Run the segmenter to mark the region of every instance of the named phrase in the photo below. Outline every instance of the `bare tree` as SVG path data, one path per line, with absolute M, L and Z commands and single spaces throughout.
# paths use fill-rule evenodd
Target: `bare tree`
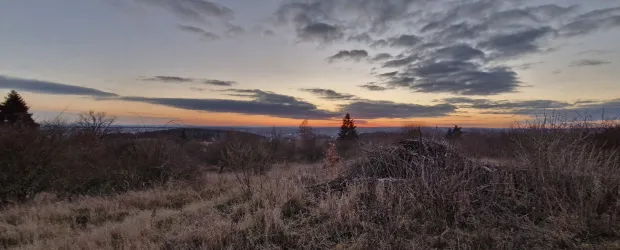
M 270 165 L 271 159 L 270 150 L 264 144 L 256 140 L 238 138 L 234 134 L 231 139 L 227 144 L 222 156 L 222 160 L 220 162 L 220 171 L 227 169 L 232 171 L 237 179 L 242 184 L 242 188 L 246 194 L 252 193 L 251 184 L 252 176 L 260 176 L 264 175 Z
M 78 120 L 75 122 L 75 126 L 81 129 L 85 132 L 90 133 L 96 136 L 102 140 L 105 136 L 118 131 L 118 129 L 112 126 L 116 122 L 116 117 L 112 116 L 108 116 L 106 112 L 96 112 L 91 110 L 91 111 L 86 112 L 79 114 Z

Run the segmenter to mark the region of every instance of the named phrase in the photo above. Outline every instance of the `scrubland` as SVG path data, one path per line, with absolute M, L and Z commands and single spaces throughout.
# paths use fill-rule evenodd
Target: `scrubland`
M 611 123 L 558 123 L 545 121 L 492 133 L 466 133 L 460 138 L 446 140 L 440 135 L 405 132 L 349 142 L 339 162 L 325 162 L 321 157 L 328 148 L 327 142 L 311 137 L 291 141 L 276 135 L 269 139 L 236 135 L 232 132 L 222 139 L 208 144 L 189 138 L 166 137 L 148 138 L 61 126 L 48 126 L 39 130 L 3 128 L 0 137 L 0 248 L 19 249 L 620 249 L 620 127 Z

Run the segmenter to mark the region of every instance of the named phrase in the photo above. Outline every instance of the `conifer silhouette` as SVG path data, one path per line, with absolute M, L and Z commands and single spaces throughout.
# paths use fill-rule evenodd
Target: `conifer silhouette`
M 353 140 L 357 140 L 359 136 L 358 135 L 354 121 L 351 117 L 349 113 L 347 113 L 343 119 L 343 123 L 340 129 L 338 139 L 342 141 Z
M 29 107 L 21 96 L 14 89 L 5 97 L 5 101 L 0 105 L 0 118 L 4 124 L 15 125 L 33 126 L 38 127 L 38 124 L 32 119 L 32 115 L 29 111 Z

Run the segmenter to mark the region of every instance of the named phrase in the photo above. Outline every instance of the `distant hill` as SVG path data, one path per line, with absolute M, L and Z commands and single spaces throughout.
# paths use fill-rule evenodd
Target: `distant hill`
M 165 129 L 153 131 L 136 132 L 131 134 L 127 133 L 118 134 L 115 136 L 130 136 L 140 138 L 163 138 L 161 137 L 180 139 L 194 140 L 209 141 L 215 140 L 224 139 L 232 134 L 239 137 L 247 138 L 264 139 L 265 137 L 257 134 L 246 132 L 241 131 L 223 130 L 214 129 L 196 128 L 173 128 L 169 129 Z

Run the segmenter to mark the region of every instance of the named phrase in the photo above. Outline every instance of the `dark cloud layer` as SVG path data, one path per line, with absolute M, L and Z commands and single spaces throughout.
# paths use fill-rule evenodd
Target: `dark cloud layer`
M 358 86 L 358 87 L 371 91 L 384 91 L 390 89 L 390 88 L 375 84 L 376 83 L 366 83 L 368 84 L 363 84 Z
M 493 95 L 502 93 L 513 92 L 520 86 L 519 81 L 515 72 L 504 68 L 493 68 L 486 71 L 453 69 L 449 68 L 445 68 L 446 71 L 453 71 L 446 75 L 433 74 L 421 79 L 409 87 L 416 91 L 428 93 L 449 93 L 463 95 Z M 436 69 L 439 71 L 442 69 Z
M 204 99 L 164 98 L 132 97 L 121 97 L 117 99 L 125 101 L 148 103 L 189 110 L 200 111 L 228 113 L 234 113 L 254 115 L 263 115 L 287 118 L 300 119 L 328 119 L 340 115 L 329 111 L 319 109 L 314 105 L 307 102 L 301 101 L 294 97 L 258 90 L 230 89 L 225 91 L 231 94 L 228 95 L 250 98 L 251 100 Z
M 398 68 L 400 73 L 387 77 L 379 74 L 375 84 L 359 85 L 367 90 L 383 90 L 396 87 L 427 93 L 449 93 L 463 95 L 493 95 L 515 92 L 523 85 L 514 69 L 530 69 L 534 64 L 511 66 L 505 64 L 510 60 L 536 53 L 543 53 L 556 49 L 551 41 L 573 36 L 589 34 L 596 31 L 620 27 L 620 7 L 613 7 L 585 12 L 578 5 L 556 4 L 538 4 L 534 1 L 521 1 L 517 4 L 510 1 L 490 0 L 471 0 L 459 1 L 439 0 L 435 1 L 417 0 L 350 0 L 334 1 L 312 0 L 284 0 L 277 13 L 281 23 L 290 24 L 299 29 L 315 23 L 326 24 L 324 29 L 336 34 L 329 38 L 322 36 L 315 40 L 321 43 L 337 41 L 345 37 L 347 42 L 366 45 L 369 49 L 378 50 L 387 49 L 400 51 L 398 58 L 383 52 L 366 61 L 387 68 Z M 601 65 L 602 62 L 587 62 L 580 66 Z
M 232 10 L 219 4 L 204 0 L 134 0 L 140 3 L 146 4 L 159 7 L 172 13 L 181 18 L 191 21 L 205 22 L 207 20 L 213 18 L 228 20 L 232 19 L 234 15 Z
M 351 51 L 345 50 L 341 50 L 336 54 L 328 58 L 327 59 L 328 62 L 332 62 L 340 60 L 342 60 L 359 61 L 369 56 L 368 52 L 364 50 L 349 50 Z
M 583 60 L 578 60 L 571 63 L 570 66 L 573 67 L 581 67 L 594 66 L 598 66 L 602 65 L 611 64 L 611 62 L 607 61 L 591 59 L 581 59 Z
M 457 44 L 450 46 L 441 48 L 434 52 L 433 56 L 438 59 L 455 60 L 460 60 L 465 61 L 473 59 L 481 58 L 485 58 L 485 53 L 478 49 L 473 48 L 467 44 Z
M 201 82 L 208 85 L 223 86 L 231 86 L 237 84 L 237 82 L 233 81 L 229 81 L 215 80 L 211 79 L 209 80 L 204 80 Z
M 595 10 L 582 14 L 571 19 L 571 21 L 560 28 L 558 32 L 560 36 L 569 37 L 580 36 L 587 35 L 596 31 L 604 29 L 616 28 L 620 27 L 620 6 L 615 8 L 612 8 Z
M 377 62 L 387 60 L 392 58 L 392 56 L 388 53 L 380 53 L 376 55 L 370 60 Z
M 300 89 L 303 91 L 308 92 L 327 100 L 338 100 L 343 101 L 359 99 L 359 98 L 354 95 L 348 94 L 339 93 L 333 90 L 327 89 L 316 88 L 312 88 L 310 89 Z
M 495 57 L 508 57 L 517 56 L 540 51 L 540 47 L 537 43 L 539 40 L 552 33 L 553 29 L 550 27 L 541 27 L 521 31 L 513 33 L 503 34 L 490 37 L 489 39 L 480 43 L 480 46 L 489 50 L 497 56 Z
M 104 97 L 108 97 L 117 96 L 117 94 L 112 93 L 90 88 L 63 84 L 45 81 L 37 80 L 25 79 L 0 76 L 0 88 L 5 89 L 10 89 L 35 93 L 61 95 L 77 95 L 81 96 Z
M 210 32 L 204 30 L 204 29 L 197 27 L 189 25 L 178 25 L 178 28 L 183 31 L 200 35 L 203 39 L 208 40 L 218 40 L 221 38 L 217 34 Z
M 231 86 L 237 84 L 237 82 L 233 81 L 229 81 L 210 79 L 199 79 L 183 77 L 173 76 L 153 76 L 155 77 L 144 78 L 141 80 L 146 81 L 154 81 L 168 83 L 197 83 L 216 86 Z
M 353 113 L 357 118 L 364 119 L 392 118 L 437 117 L 448 115 L 456 110 L 456 106 L 450 104 L 428 105 L 405 104 L 386 101 L 374 101 L 358 99 L 352 95 L 342 94 L 331 90 L 321 89 L 313 89 L 305 90 L 328 99 L 339 97 L 349 98 L 352 102 L 340 105 L 338 110 L 332 111 L 318 109 L 316 105 L 298 99 L 294 97 L 255 89 L 228 89 L 222 91 L 230 96 L 247 98 L 250 100 L 202 99 L 167 98 L 131 97 L 118 97 L 113 99 L 125 101 L 146 103 L 188 110 L 227 113 L 236 113 L 252 115 L 264 115 L 278 117 L 298 119 L 336 119 L 346 112 Z
M 450 103 L 461 108 L 469 108 L 478 110 L 482 113 L 491 114 L 524 115 L 526 116 L 549 115 L 553 113 L 565 116 L 569 120 L 586 118 L 590 120 L 595 120 L 603 118 L 608 119 L 618 119 L 620 116 L 620 99 L 601 101 L 592 100 L 569 102 L 550 100 L 502 100 L 476 99 L 465 97 L 455 97 L 441 100 L 441 102 Z
M 176 76 L 154 76 L 156 77 L 152 77 L 143 79 L 145 81 L 156 81 L 170 83 L 178 83 L 191 82 L 195 80 L 191 78 L 178 77 Z
M 429 106 L 413 104 L 408 104 L 396 103 L 388 101 L 378 101 L 360 100 L 362 101 L 357 101 L 341 106 L 342 111 L 355 114 L 355 117 L 363 119 L 392 118 L 430 117 L 440 117 L 445 116 L 453 112 L 457 109 L 454 105 L 448 104 L 431 105 Z
M 330 43 L 335 41 L 340 40 L 344 37 L 344 33 L 336 26 L 324 23 L 314 23 L 303 27 L 297 31 L 299 39 L 303 41 L 315 41 L 321 43 Z
M 402 35 L 397 37 L 395 37 L 389 39 L 391 48 L 392 47 L 406 47 L 404 48 L 412 47 L 419 43 L 421 40 L 420 38 L 414 35 L 408 35 L 410 34 L 406 35 Z

